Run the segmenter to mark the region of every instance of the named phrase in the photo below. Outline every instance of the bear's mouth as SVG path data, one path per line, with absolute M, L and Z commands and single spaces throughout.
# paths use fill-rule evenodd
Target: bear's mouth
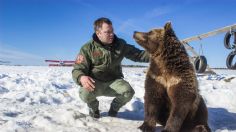
M 138 44 L 139 42 L 139 44 L 147 42 L 147 35 L 148 37 L 147 33 L 141 32 L 139 32 L 135 31 L 133 35 L 133 37 Z

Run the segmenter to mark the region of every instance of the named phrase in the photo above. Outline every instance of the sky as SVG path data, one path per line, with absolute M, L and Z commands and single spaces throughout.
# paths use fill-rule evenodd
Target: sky
M 100 17 L 108 17 L 113 23 L 114 30 L 117 36 L 126 40 L 130 44 L 134 45 L 138 48 L 142 49 L 133 39 L 133 31 L 148 31 L 154 28 L 163 27 L 166 22 L 171 21 L 176 34 L 180 40 L 231 25 L 236 24 L 236 4 L 235 0 L 174 0 L 170 1 L 162 0 L 78 0 L 0 0 L 0 62 L 8 62 L 13 65 L 48 65 L 44 61 L 45 59 L 62 60 L 74 60 L 80 49 L 83 44 L 90 40 L 93 33 L 93 21 Z M 210 67 L 226 67 L 226 58 L 231 51 L 225 48 L 223 43 L 224 33 L 201 40 L 189 43 L 198 52 L 206 57 Z M 129 60 L 124 59 L 123 64 L 137 64 Z

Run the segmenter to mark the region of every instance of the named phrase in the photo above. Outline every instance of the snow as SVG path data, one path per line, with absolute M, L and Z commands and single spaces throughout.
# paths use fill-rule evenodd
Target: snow
M 15 131 L 22 132 L 28 131 L 37 132 L 45 131 L 50 132 L 72 132 L 76 131 L 83 132 L 140 132 L 140 130 L 136 128 L 141 125 L 144 117 L 143 97 L 144 93 L 145 68 L 123 68 L 125 80 L 129 81 L 131 85 L 135 90 L 135 94 L 132 100 L 120 109 L 118 117 L 108 117 L 107 114 L 111 102 L 113 98 L 109 97 L 99 97 L 100 104 L 99 108 L 102 116 L 100 119 L 94 119 L 88 116 L 88 107 L 80 99 L 78 93 L 79 88 L 73 81 L 71 75 L 72 67 L 57 67 L 35 66 L 0 66 L 0 132 L 11 132 Z M 230 70 L 216 70 L 217 75 L 198 75 L 200 93 L 203 97 L 207 105 L 209 113 L 209 123 L 212 130 L 216 132 L 236 132 L 236 71 Z M 156 132 L 159 132 L 163 127 L 157 124 Z

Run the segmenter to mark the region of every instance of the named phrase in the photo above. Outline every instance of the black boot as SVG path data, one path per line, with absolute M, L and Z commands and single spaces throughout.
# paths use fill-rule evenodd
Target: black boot
M 91 109 L 89 109 L 89 115 L 94 118 L 100 118 L 100 114 L 99 110 L 95 110 L 95 111 Z
M 111 106 L 110 109 L 108 113 L 108 116 L 115 117 L 117 117 L 118 111 L 115 111 Z

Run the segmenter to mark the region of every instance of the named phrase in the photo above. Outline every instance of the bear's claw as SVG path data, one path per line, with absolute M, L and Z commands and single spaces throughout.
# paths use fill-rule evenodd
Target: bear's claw
M 138 128 L 141 130 L 143 131 L 141 132 L 154 132 L 155 130 L 155 128 L 151 126 L 150 126 L 146 123 L 145 122 Z

